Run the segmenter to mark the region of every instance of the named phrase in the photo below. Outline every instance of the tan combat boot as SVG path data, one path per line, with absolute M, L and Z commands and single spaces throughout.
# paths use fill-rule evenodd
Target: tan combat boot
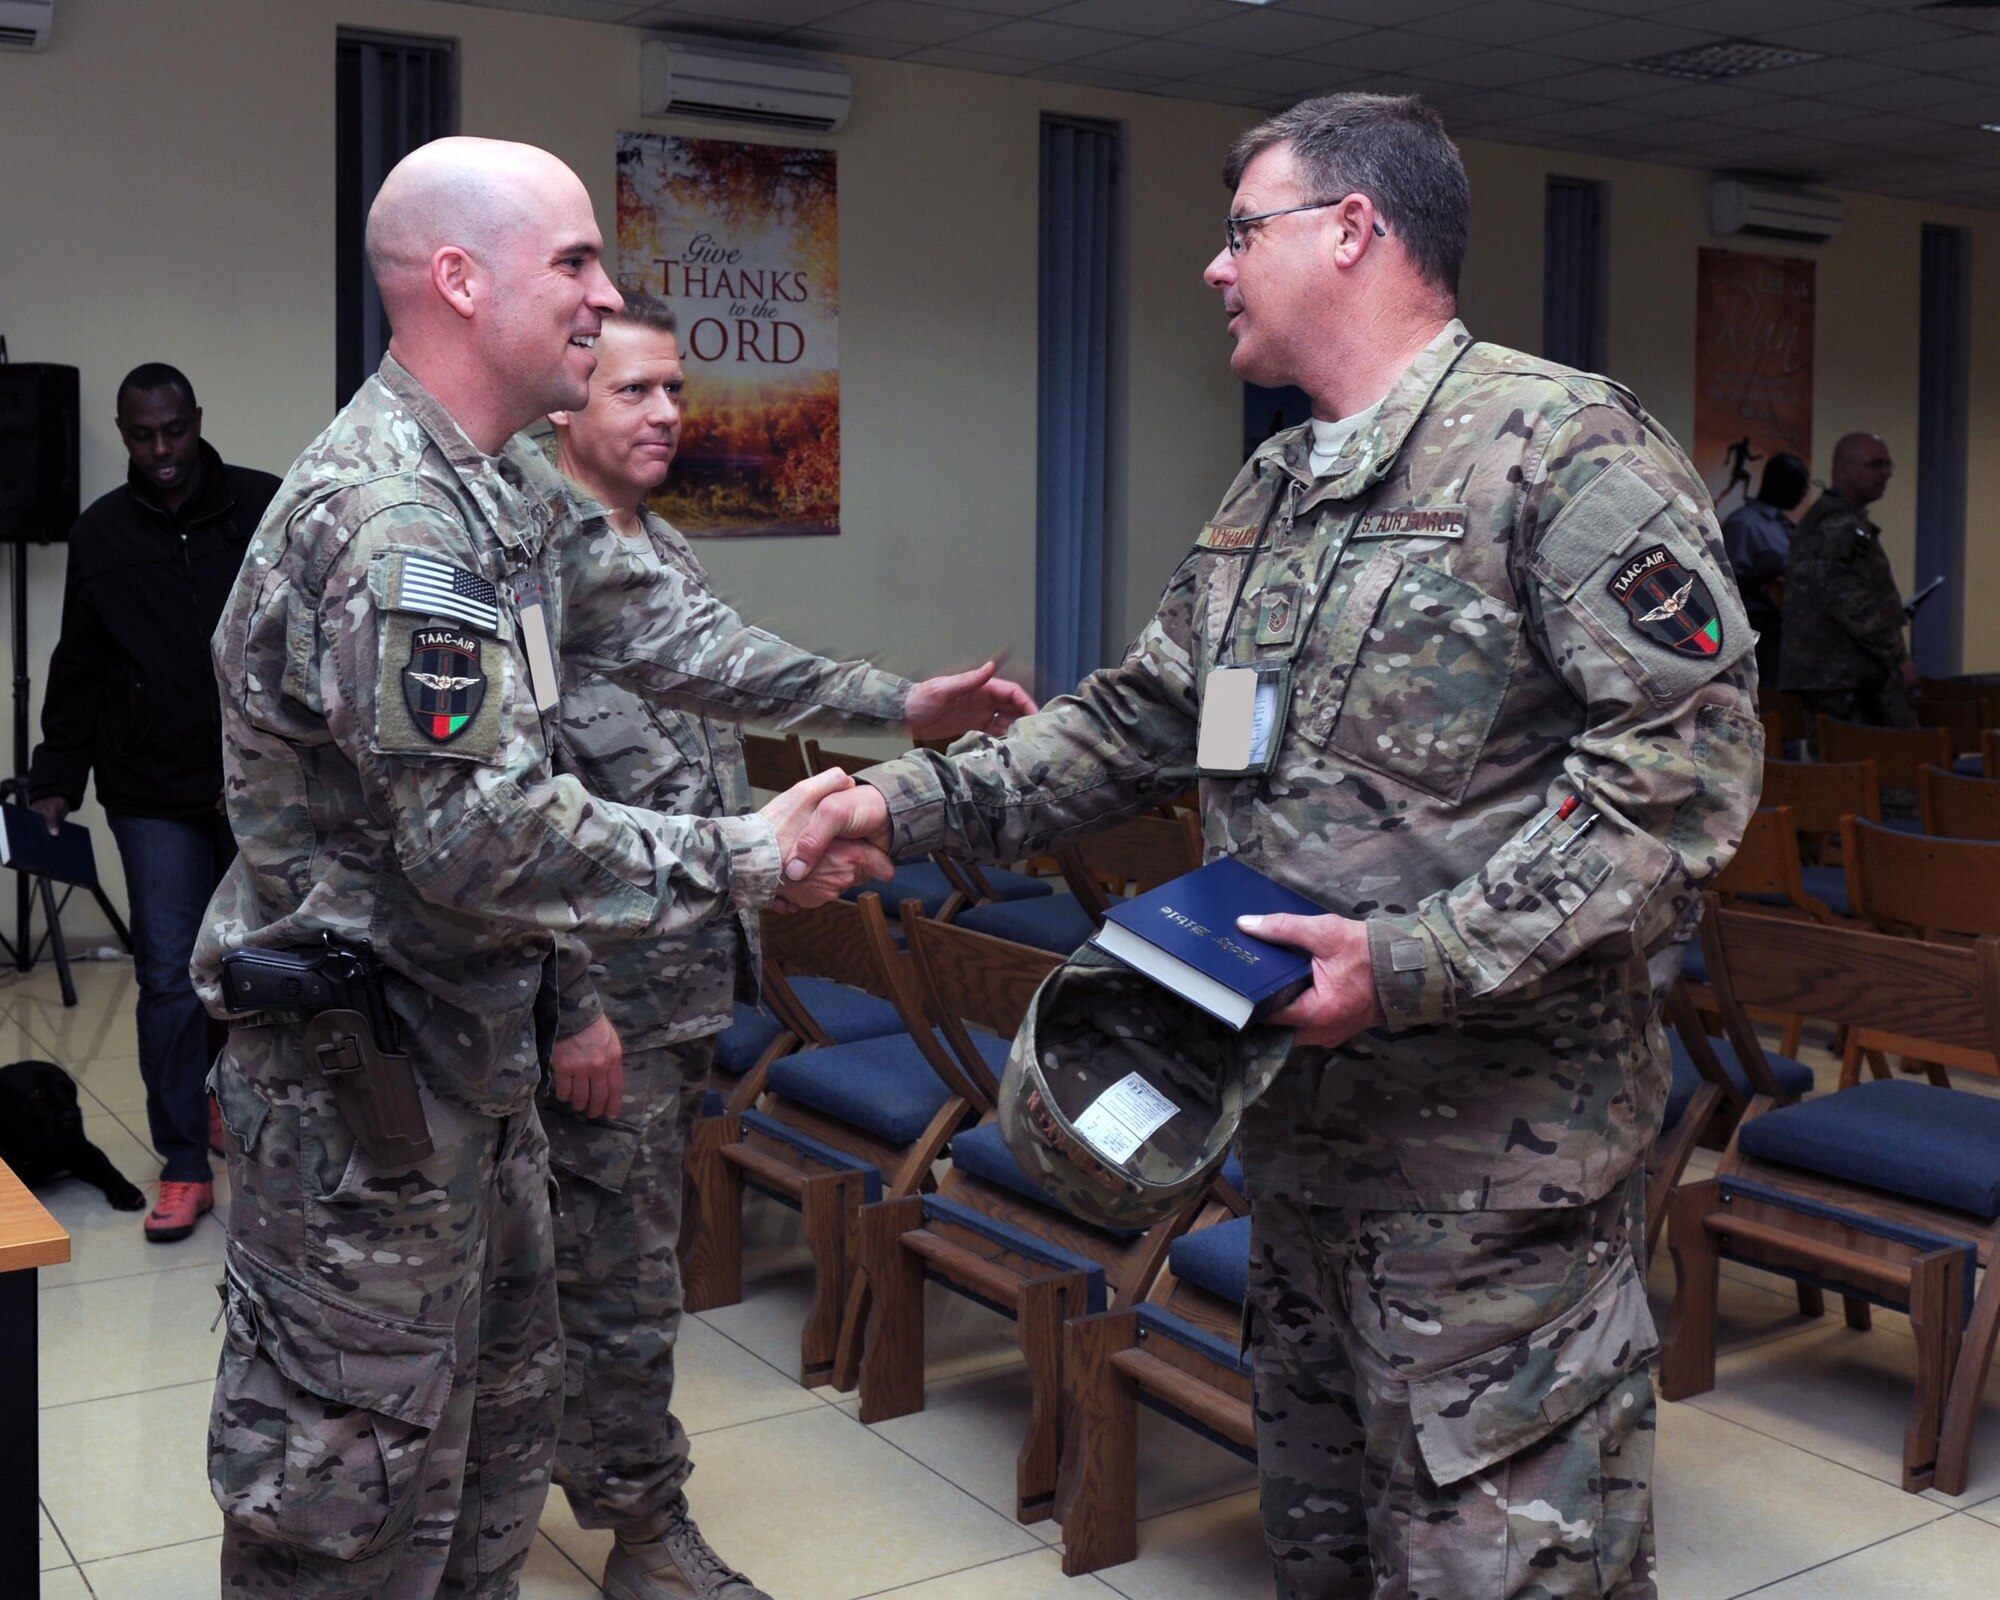
M 685 1498 L 681 1498 L 651 1539 L 641 1542 L 620 1533 L 605 1568 L 601 1586 L 609 1600 L 771 1600 L 770 1596 L 742 1574 L 728 1567 L 705 1541 L 688 1512 Z

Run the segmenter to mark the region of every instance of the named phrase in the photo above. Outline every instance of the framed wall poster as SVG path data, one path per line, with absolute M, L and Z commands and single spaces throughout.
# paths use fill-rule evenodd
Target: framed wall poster
M 1723 516 L 1752 494 L 1761 478 L 1761 463 L 1777 452 L 1792 452 L 1812 465 L 1815 263 L 1807 260 L 1704 247 L 1699 252 L 1693 460 Z
M 620 288 L 658 295 L 675 308 L 688 382 L 681 440 L 671 475 L 648 503 L 691 538 L 838 534 L 840 482 L 836 156 L 827 150 L 621 132 L 617 158 L 617 271 Z

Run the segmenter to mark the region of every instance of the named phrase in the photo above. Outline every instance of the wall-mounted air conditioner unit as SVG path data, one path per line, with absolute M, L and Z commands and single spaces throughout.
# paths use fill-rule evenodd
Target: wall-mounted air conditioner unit
M 54 0 L 0 0 L 0 48 L 31 50 L 46 49 L 50 39 L 54 6 Z
M 1744 235 L 1812 243 L 1826 243 L 1838 235 L 1843 219 L 1842 203 L 1833 195 L 1800 187 L 1736 178 L 1716 178 L 1710 191 L 1711 230 L 1715 236 Z
M 649 38 L 642 45 L 642 113 L 649 116 L 691 117 L 826 133 L 840 129 L 851 104 L 851 78 L 838 62 L 804 53 L 707 42 L 690 42 Z

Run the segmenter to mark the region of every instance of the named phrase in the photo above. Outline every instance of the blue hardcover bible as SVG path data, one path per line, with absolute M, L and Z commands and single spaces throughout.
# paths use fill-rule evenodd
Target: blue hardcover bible
M 1112 908 L 1092 942 L 1104 952 L 1139 971 L 1239 1031 L 1287 1004 L 1311 984 L 1311 962 L 1306 952 L 1254 938 L 1237 930 L 1236 918 L 1250 914 L 1291 913 L 1307 916 L 1325 915 L 1324 908 L 1232 858 L 1224 857 Z

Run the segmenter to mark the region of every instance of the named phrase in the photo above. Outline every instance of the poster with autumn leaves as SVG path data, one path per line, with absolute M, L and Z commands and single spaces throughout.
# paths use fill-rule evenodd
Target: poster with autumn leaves
M 649 503 L 690 537 L 721 537 L 838 534 L 840 494 L 836 157 L 832 151 L 621 132 L 617 159 L 618 271 L 620 287 L 661 296 L 676 310 L 687 382 L 681 441 L 671 473 Z

